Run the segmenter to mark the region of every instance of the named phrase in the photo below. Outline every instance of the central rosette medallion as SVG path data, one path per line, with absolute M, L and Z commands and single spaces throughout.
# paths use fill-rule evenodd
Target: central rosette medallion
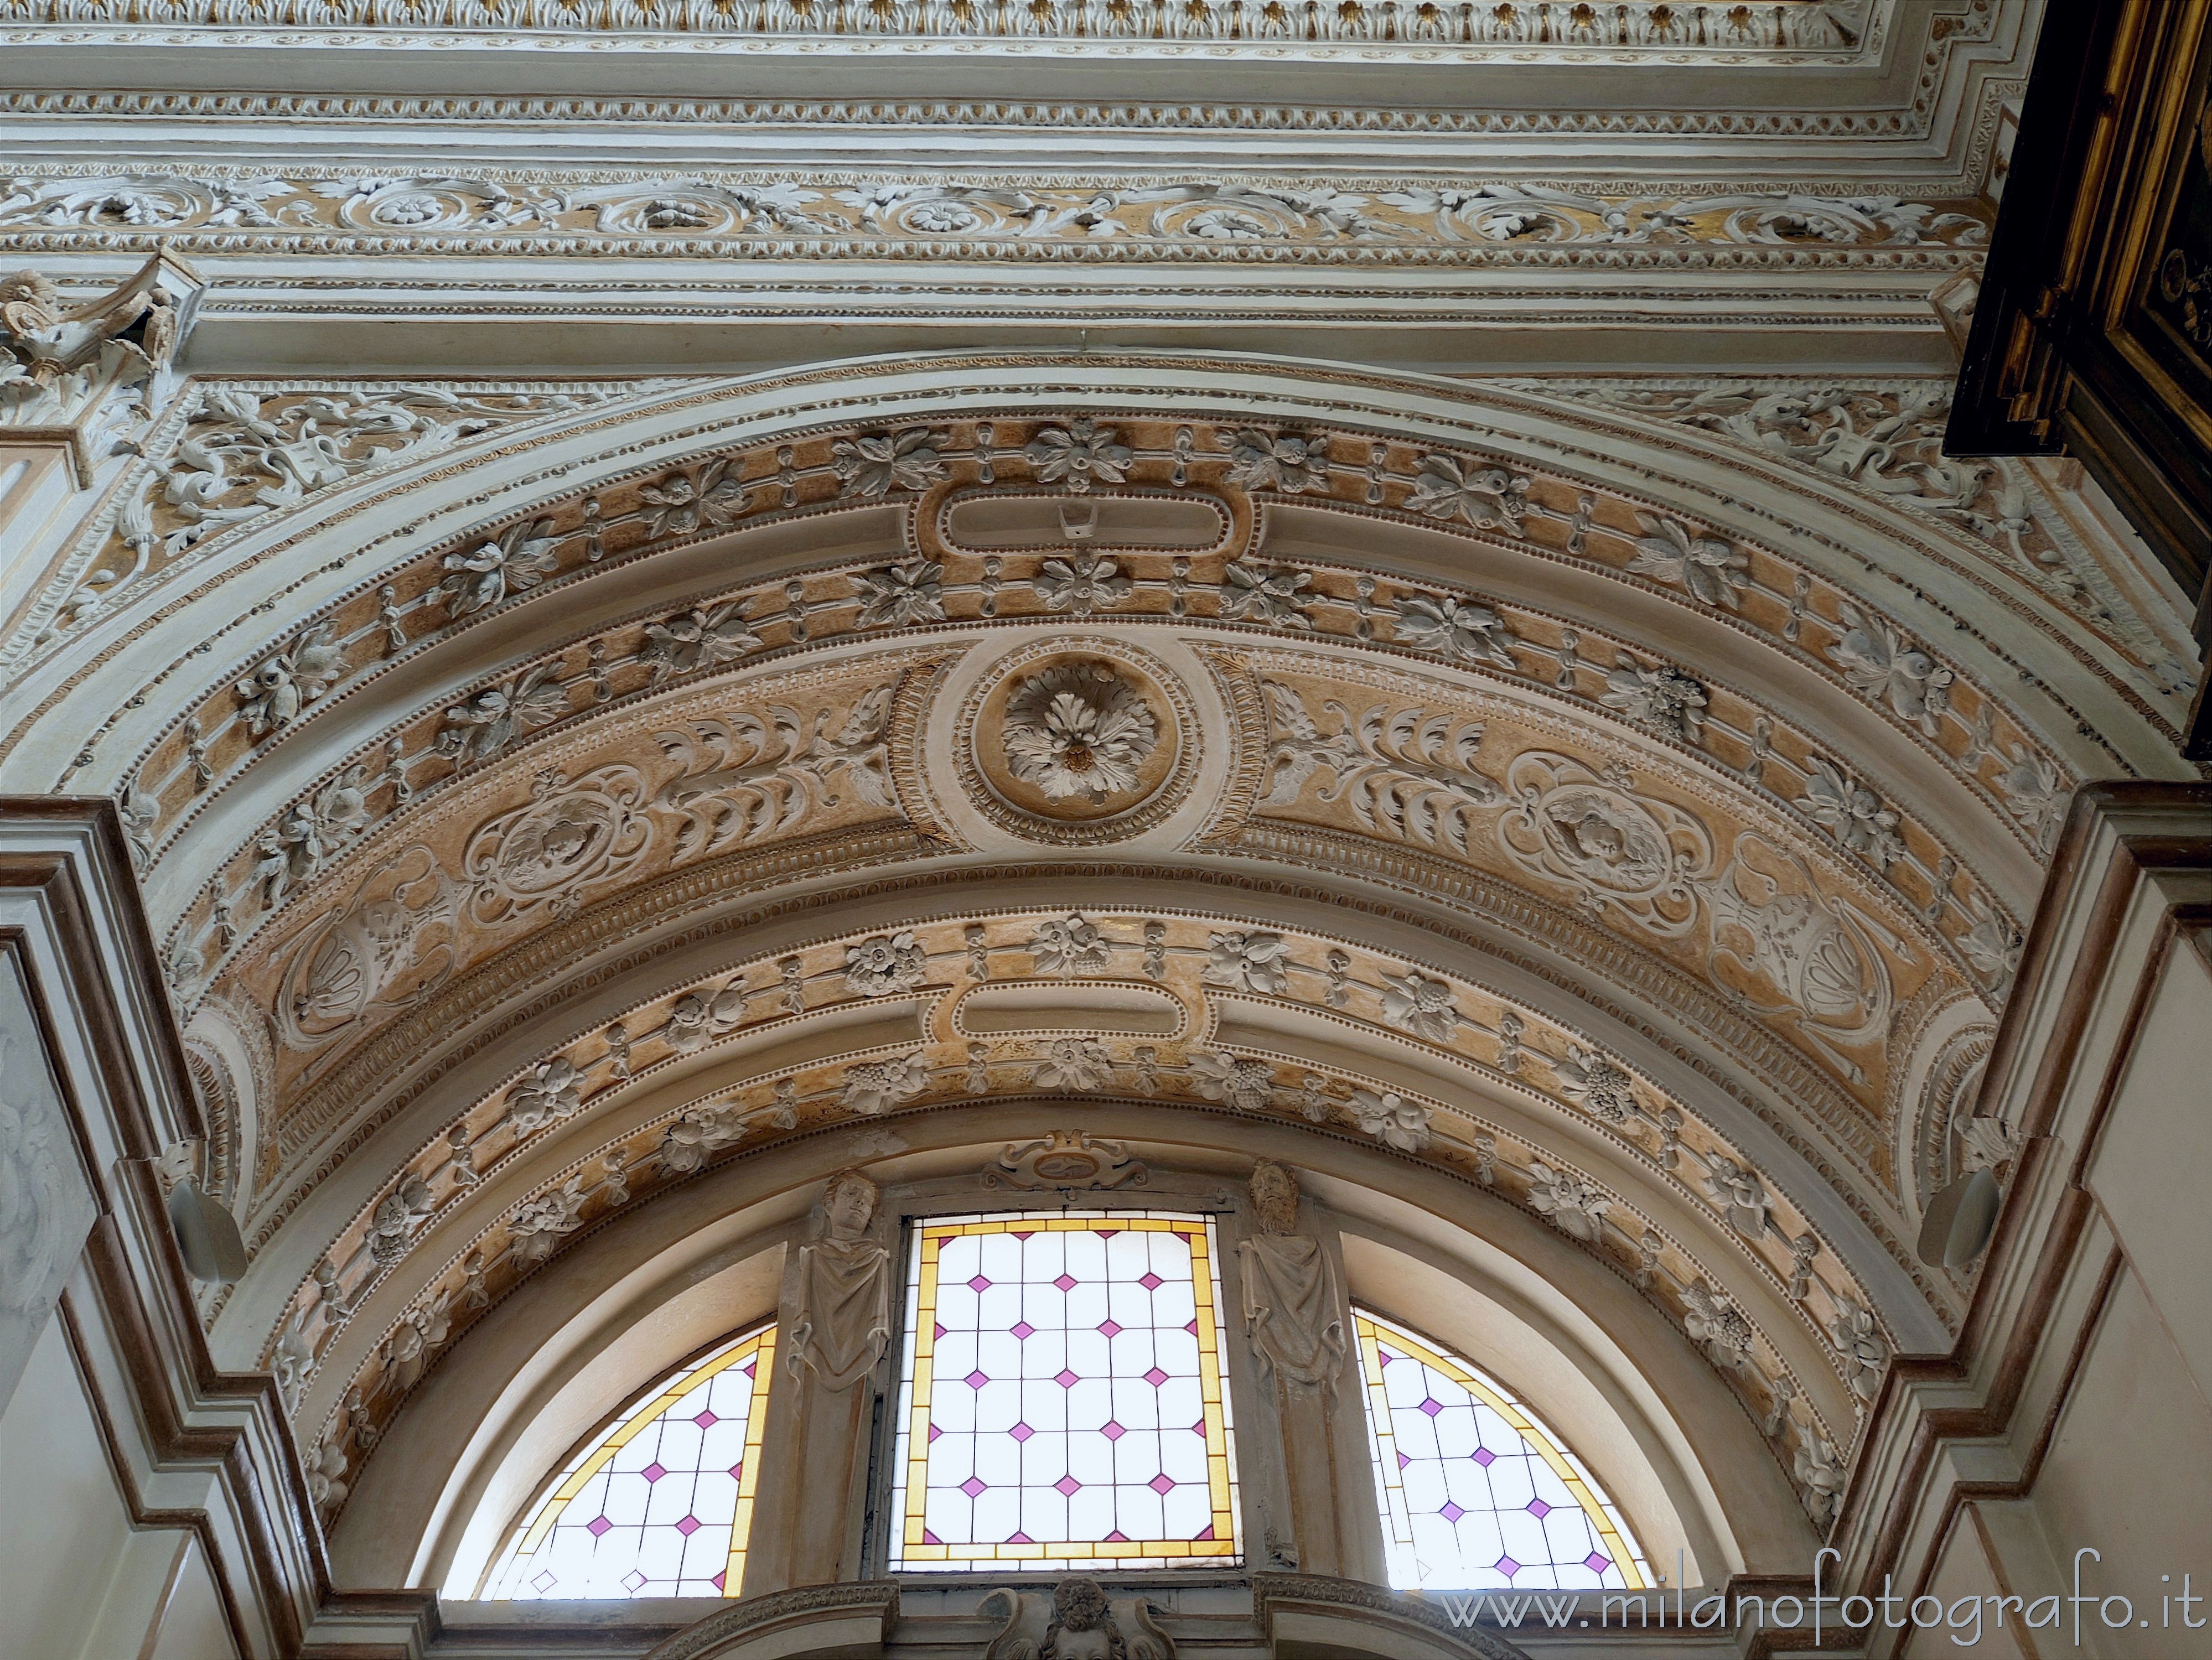
M 1174 675 L 1146 654 L 1117 642 L 1060 639 L 1040 642 L 997 664 L 969 696 L 963 716 L 959 767 L 966 794 L 988 818 L 1026 839 L 1060 843 L 1110 842 L 1139 834 L 1172 811 L 1188 793 L 1198 748 L 1187 694 Z
M 1049 668 L 1023 682 L 1008 700 L 1001 727 L 1001 740 L 1009 769 L 1015 778 L 1036 787 L 1050 802 L 1079 795 L 1100 807 L 1139 788 L 1144 763 L 1159 746 L 1158 721 L 1142 694 L 1106 663 L 1073 663 Z

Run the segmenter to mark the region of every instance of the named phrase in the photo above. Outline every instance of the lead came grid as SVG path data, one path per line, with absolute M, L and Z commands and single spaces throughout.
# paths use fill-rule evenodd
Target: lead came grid
M 1102 1564 L 1122 1569 L 1237 1561 L 1232 1431 L 1225 1400 L 1213 1228 L 1204 1215 L 1054 1213 L 934 1219 L 917 1227 L 908 1280 L 905 1370 L 909 1391 L 895 1451 L 893 1567 L 953 1570 L 1015 1563 L 1039 1570 Z
M 1355 1310 L 1355 1325 L 1370 1400 L 1370 1447 L 1384 1500 L 1391 1584 L 1401 1589 L 1641 1590 L 1650 1584 L 1648 1567 L 1615 1509 L 1577 1458 L 1506 1391 L 1466 1364 L 1376 1316 Z
M 771 1326 L 740 1338 L 670 1376 L 646 1401 L 577 1450 L 554 1486 L 516 1531 L 483 1593 L 490 1598 L 519 1600 L 620 1598 L 647 1596 L 738 1596 L 740 1591 L 775 1350 L 775 1329 Z

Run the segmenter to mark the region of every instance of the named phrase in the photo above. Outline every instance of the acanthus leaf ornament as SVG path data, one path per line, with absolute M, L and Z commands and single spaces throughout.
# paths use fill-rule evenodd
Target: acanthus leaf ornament
M 1309 778 L 1326 775 L 1321 801 L 1345 800 L 1364 827 L 1434 846 L 1440 838 L 1463 853 L 1468 852 L 1474 810 L 1494 806 L 1500 799 L 1498 786 L 1474 765 L 1486 729 L 1482 724 L 1413 708 L 1389 714 L 1384 705 L 1374 705 L 1356 716 L 1332 699 L 1322 707 L 1341 724 L 1339 732 L 1324 738 L 1297 692 L 1277 681 L 1262 682 L 1273 729 L 1269 759 L 1271 782 L 1265 806 L 1286 806 L 1296 801 Z
M 1159 745 L 1158 720 L 1142 693 L 1104 663 L 1058 664 L 1024 681 L 1007 702 L 1002 726 L 1002 742 L 1008 766 L 1014 776 L 1037 787 L 1050 801 L 1080 795 L 1100 806 L 1137 787 L 1140 767 Z
M 811 811 L 837 806 L 847 790 L 865 805 L 888 808 L 896 805 L 885 745 L 894 685 L 872 688 L 854 701 L 834 735 L 830 729 L 836 714 L 825 708 L 809 720 L 785 704 L 769 707 L 770 725 L 747 713 L 653 734 L 662 751 L 683 769 L 653 794 L 651 809 L 681 819 L 674 846 L 678 857 L 791 830 Z

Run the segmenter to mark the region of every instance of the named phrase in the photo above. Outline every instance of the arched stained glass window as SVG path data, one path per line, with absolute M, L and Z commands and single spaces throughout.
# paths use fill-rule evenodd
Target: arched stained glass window
M 516 1527 L 486 1582 L 483 1596 L 493 1599 L 617 1599 L 651 1596 L 735 1596 L 739 1594 L 775 1350 L 775 1328 L 771 1325 L 738 1338 L 678 1370 L 583 1443 Z
M 895 1570 L 1122 1569 L 1235 1566 L 1237 1499 L 1213 1222 L 1203 1214 L 1049 1213 L 932 1219 L 915 1226 L 906 1299 L 905 1398 L 895 1447 L 890 1565 Z
M 1390 1582 L 1397 1589 L 1643 1590 L 1650 1584 L 1649 1571 L 1632 1534 L 1597 1482 L 1565 1444 L 1504 1389 L 1461 1359 L 1376 1316 L 1355 1310 L 1355 1325 L 1368 1396 L 1370 1438 L 1381 1494 Z

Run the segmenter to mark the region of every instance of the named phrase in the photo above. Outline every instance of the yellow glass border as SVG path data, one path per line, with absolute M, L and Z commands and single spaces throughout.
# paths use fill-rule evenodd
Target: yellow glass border
M 520 1564 L 533 1557 L 570 1503 L 627 1443 L 690 1395 L 732 1367 L 758 1356 L 748 1404 L 744 1465 L 732 1526 L 732 1543 L 723 1594 L 726 1600 L 738 1596 L 756 1492 L 775 1347 L 777 1326 L 771 1322 L 673 1377 L 665 1387 L 624 1417 L 542 1501 L 516 1543 L 501 1552 L 483 1582 L 486 1590 L 495 1588 Z
M 1377 1476 L 1385 1487 L 1387 1517 L 1398 1545 L 1411 1548 L 1410 1513 L 1395 1456 L 1395 1438 L 1377 1345 L 1382 1334 L 1410 1356 L 1455 1382 L 1497 1413 L 1558 1475 L 1607 1546 L 1628 1590 L 1649 1590 L 1648 1566 L 1626 1524 L 1577 1458 L 1554 1433 L 1494 1382 L 1396 1323 L 1355 1308 L 1354 1323 L 1370 1402 L 1369 1422 L 1376 1451 Z
M 1200 1213 L 1009 1213 L 989 1215 L 932 1219 L 916 1224 L 908 1310 L 913 1363 L 908 1394 L 904 1498 L 893 1569 L 924 1563 L 1066 1563 L 1241 1558 L 1233 1464 L 1234 1434 L 1223 1373 L 1222 1340 L 1216 1301 L 1218 1285 L 1213 1219 Z M 945 1243 L 955 1238 L 1021 1232 L 1097 1232 L 1103 1226 L 1117 1231 L 1177 1233 L 1189 1236 L 1211 1510 L 1212 1540 L 930 1544 L 923 1540 L 939 1262 Z

